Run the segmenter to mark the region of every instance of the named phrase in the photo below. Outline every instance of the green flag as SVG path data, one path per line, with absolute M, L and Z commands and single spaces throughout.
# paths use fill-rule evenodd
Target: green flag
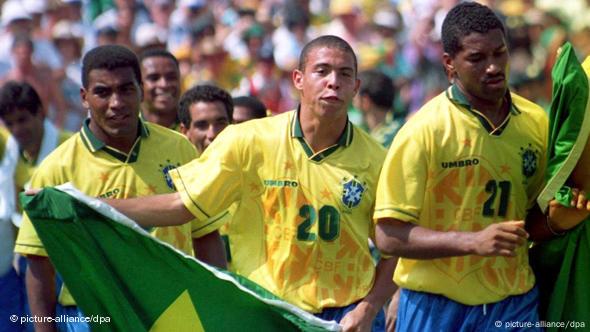
M 590 132 L 590 108 L 588 75 L 580 64 L 571 45 L 567 42 L 562 48 L 552 71 L 553 93 L 550 112 L 547 184 L 538 198 L 538 204 L 544 212 L 547 208 L 548 202 L 555 197 L 563 206 L 568 206 L 571 199 L 571 189 L 565 185 L 581 157 L 588 140 Z M 590 226 L 587 219 L 564 235 L 536 245 L 531 249 L 531 264 L 535 270 L 540 296 L 541 318 L 549 322 L 562 322 L 577 321 L 590 328 Z M 559 326 L 548 326 L 547 331 L 559 331 Z M 590 61 L 586 60 L 586 66 L 590 66 Z
M 23 197 L 27 201 L 24 206 L 52 262 L 82 310 L 87 317 L 108 317 L 108 322 L 91 322 L 91 329 L 99 331 L 278 331 L 333 331 L 341 329 L 337 323 L 322 320 L 292 305 L 282 301 L 261 287 L 246 279 L 211 267 L 183 254 L 171 246 L 152 237 L 135 223 L 106 204 L 82 194 L 68 184 L 57 188 L 46 188 L 33 197 Z

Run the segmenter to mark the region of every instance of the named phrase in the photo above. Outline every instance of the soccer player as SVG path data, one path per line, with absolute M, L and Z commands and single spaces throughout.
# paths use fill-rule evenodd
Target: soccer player
M 224 90 L 218 87 L 211 85 L 198 85 L 184 92 L 180 100 L 179 107 L 180 130 L 195 146 L 200 153 L 203 153 L 205 150 L 222 131 L 232 122 L 232 118 L 234 106 L 231 96 Z
M 71 136 L 70 132 L 59 130 L 44 116 L 41 98 L 29 83 L 23 82 L 9 81 L 0 90 L 0 118 L 17 141 L 20 151 L 15 177 L 15 183 L 17 192 L 24 190 L 39 164 L 58 146 Z
M 361 83 L 358 95 L 354 99 L 355 107 L 362 113 L 364 122 L 368 128 L 370 135 L 386 148 L 390 146 L 393 139 L 403 124 L 405 119 L 394 117 L 393 113 L 394 91 L 393 81 L 388 76 L 381 72 L 376 70 L 362 71 L 359 75 Z
M 86 120 L 81 130 L 48 156 L 34 174 L 31 183 L 33 188 L 57 185 L 70 182 L 83 192 L 91 196 L 100 197 L 123 198 L 173 192 L 173 184 L 169 176 L 171 170 L 195 158 L 196 150 L 182 135 L 168 129 L 142 121 L 138 116 L 142 97 L 142 84 L 140 68 L 137 58 L 133 52 L 122 46 L 109 45 L 96 48 L 88 52 L 83 59 L 81 96 L 84 106 L 90 110 L 90 118 Z M 32 315 L 51 317 L 62 314 L 72 316 L 81 315 L 66 287 L 56 286 L 58 279 L 43 247 L 30 221 L 25 217 L 16 242 L 15 251 L 27 256 L 30 265 L 25 278 Z M 216 241 L 211 241 L 206 228 L 194 233 L 189 222 L 181 226 L 155 228 L 151 234 L 188 254 L 193 252 L 192 237 L 200 237 L 204 245 L 194 248 L 197 257 L 207 261 L 210 252 L 222 252 L 223 247 L 217 234 Z M 52 328 L 51 324 L 39 324 L 35 328 Z M 224 262 L 208 261 L 213 264 L 224 266 Z M 80 328 L 87 330 L 87 325 Z
M 238 124 L 250 120 L 259 118 L 263 118 L 267 116 L 267 109 L 263 102 L 257 98 L 253 96 L 241 96 L 233 98 L 234 107 L 233 120 L 233 124 Z
M 505 29 L 498 17 L 487 7 L 474 2 L 466 2 L 455 6 L 447 15 L 442 25 L 443 63 L 452 84 L 448 89 L 423 106 L 404 126 L 395 138 L 386 158 L 379 182 L 375 211 L 377 247 L 384 253 L 401 256 L 393 278 L 401 289 L 396 331 L 475 331 L 497 329 L 496 323 L 513 321 L 526 322 L 538 323 L 538 294 L 533 273 L 528 262 L 527 233 L 524 228 L 524 219 L 542 186 L 546 160 L 548 122 L 544 110 L 508 90 L 508 54 Z
M 143 81 L 143 89 L 144 97 L 142 105 L 142 115 L 145 120 L 178 131 L 179 127 L 179 122 L 177 113 L 178 103 L 180 95 L 180 73 L 177 59 L 169 52 L 165 50 L 152 49 L 139 54 Z
M 239 204 L 230 226 L 240 236 L 230 237 L 233 242 L 232 265 L 238 273 L 258 283 L 280 297 L 324 319 L 339 321 L 346 330 L 370 330 L 372 326 L 381 331 L 384 327 L 383 304 L 393 293 L 395 286 L 391 281 L 395 259 L 382 259 L 375 268 L 367 243 L 373 229 L 371 220 L 375 196 L 375 189 L 385 149 L 347 120 L 347 107 L 358 90 L 356 56 L 348 43 L 336 36 L 322 36 L 308 43 L 302 52 L 299 67 L 292 76 L 295 87 L 300 93 L 301 103 L 299 109 L 272 117 L 251 121 L 226 128 L 199 159 L 170 173 L 179 193 L 125 200 L 107 200 L 107 202 L 144 226 L 187 222 L 193 218 L 204 220 L 225 210 L 235 201 Z

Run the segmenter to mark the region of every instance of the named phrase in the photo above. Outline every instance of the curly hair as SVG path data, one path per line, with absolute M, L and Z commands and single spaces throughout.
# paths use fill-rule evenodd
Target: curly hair
M 442 42 L 444 51 L 453 58 L 461 49 L 461 39 L 466 36 L 474 32 L 483 34 L 495 29 L 500 29 L 505 36 L 507 32 L 502 22 L 490 8 L 475 2 L 465 2 L 457 5 L 450 10 L 444 20 L 442 26 Z
M 200 101 L 209 102 L 221 102 L 224 106 L 228 116 L 228 121 L 233 122 L 233 108 L 234 106 L 232 98 L 230 94 L 224 90 L 214 85 L 198 85 L 186 91 L 181 97 L 179 102 L 178 113 L 179 120 L 184 126 L 189 127 L 192 120 L 190 112 L 190 106 Z

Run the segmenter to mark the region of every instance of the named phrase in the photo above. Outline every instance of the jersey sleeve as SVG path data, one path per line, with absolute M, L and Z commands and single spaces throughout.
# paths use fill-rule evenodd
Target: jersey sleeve
M 237 136 L 237 132 L 230 127 L 224 130 L 208 148 L 201 157 L 169 172 L 177 190 L 180 194 L 185 207 L 197 218 L 192 223 L 193 237 L 206 231 L 210 232 L 220 227 L 226 219 L 222 216 L 231 204 L 239 199 L 242 193 L 243 174 L 240 157 L 241 140 Z
M 27 212 L 23 212 L 23 219 L 18 234 L 14 250 L 17 253 L 24 255 L 48 256 L 48 255 L 32 223 L 26 213 Z M 57 175 L 55 172 L 56 168 L 49 165 L 44 166 L 47 160 L 45 160 L 36 170 L 31 179 L 31 188 L 41 188 L 54 186 L 64 183 L 59 180 Z
M 394 140 L 386 156 L 377 186 L 374 221 L 385 218 L 393 218 L 407 222 L 417 222 L 422 209 L 428 172 L 428 166 L 423 136 L 421 132 L 417 132 L 417 128 L 406 126 L 398 134 Z

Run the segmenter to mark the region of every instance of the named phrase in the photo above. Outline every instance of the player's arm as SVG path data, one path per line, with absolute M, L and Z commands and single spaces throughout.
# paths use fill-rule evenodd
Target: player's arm
M 383 307 L 387 300 L 391 298 L 397 288 L 396 284 L 391 280 L 397 263 L 397 257 L 393 257 L 380 260 L 376 268 L 376 274 L 375 281 L 372 288 L 365 298 L 361 300 L 353 310 L 344 316 L 340 323 L 343 327 L 343 331 L 370 331 L 373 321 L 378 313 Z
M 562 234 L 578 225 L 590 215 L 590 203 L 587 198 L 585 192 L 577 189 L 572 189 L 572 199 L 569 207 L 564 206 L 556 200 L 552 200 L 549 202 L 547 215 L 543 214 L 537 204 L 529 212 L 527 216 L 526 229 L 529 233 L 532 241 L 543 241 Z
M 30 309 L 33 316 L 42 317 L 55 317 L 56 302 L 55 281 L 55 271 L 48 257 L 32 255 L 27 255 L 27 259 L 28 265 L 25 276 L 25 281 Z M 56 331 L 55 323 L 51 322 L 34 322 L 35 331 Z
M 117 210 L 144 227 L 163 226 L 172 226 L 185 224 L 195 218 L 189 210 L 184 205 L 179 192 L 151 196 L 123 199 L 102 199 Z
M 380 251 L 385 254 L 414 259 L 432 259 L 448 257 L 469 255 L 492 256 L 506 256 L 510 257 L 516 255 L 516 249 L 526 243 L 528 235 L 524 228 L 524 221 L 507 221 L 490 225 L 482 230 L 477 232 L 450 231 L 446 232 L 436 231 L 407 222 L 392 218 L 383 218 L 378 220 L 376 228 L 376 244 Z
M 198 238 L 193 238 L 193 249 L 194 249 L 196 258 L 211 265 L 215 266 L 220 268 L 227 269 L 227 262 L 226 258 L 225 247 L 218 231 L 216 230 L 203 236 Z

